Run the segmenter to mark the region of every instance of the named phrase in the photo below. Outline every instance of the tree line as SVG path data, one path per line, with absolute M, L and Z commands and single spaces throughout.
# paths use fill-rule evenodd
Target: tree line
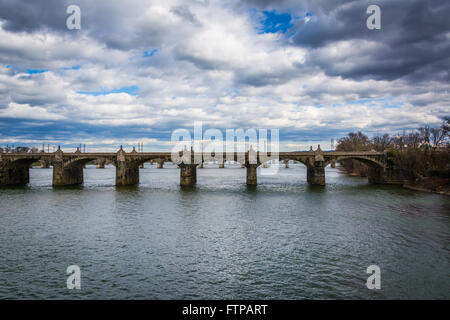
M 345 137 L 338 140 L 336 151 L 368 151 L 373 150 L 381 152 L 389 150 L 422 149 L 445 149 L 449 147 L 450 139 L 450 117 L 447 117 L 439 127 L 424 126 L 409 132 L 404 131 L 394 136 L 390 136 L 389 134 L 384 134 L 375 136 L 371 139 L 360 131 L 354 133 L 350 133 Z
M 371 138 L 359 131 L 350 133 L 345 137 L 338 140 L 336 151 L 372 151 L 385 152 L 389 161 L 408 175 L 413 183 L 432 177 L 437 177 L 444 180 L 438 183 L 449 183 L 450 169 L 450 117 L 446 117 L 443 121 L 441 125 L 436 127 L 424 126 L 408 132 L 404 131 L 395 135 L 383 134 L 375 136 Z M 347 172 L 356 175 L 367 176 L 368 172 L 368 166 L 355 160 L 345 160 L 340 163 Z

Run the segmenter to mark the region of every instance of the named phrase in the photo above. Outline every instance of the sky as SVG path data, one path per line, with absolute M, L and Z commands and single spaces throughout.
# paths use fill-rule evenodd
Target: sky
M 438 126 L 444 116 L 450 116 L 450 2 L 446 0 L 341 0 L 258 0 L 236 1 L 192 0 L 188 1 L 170 0 L 141 1 L 133 0 L 0 0 L 0 145 L 53 146 L 60 145 L 68 150 L 85 143 L 87 151 L 116 151 L 121 144 L 128 149 L 143 142 L 145 151 L 162 151 L 171 149 L 171 134 L 177 129 L 193 130 L 194 122 L 202 122 L 203 128 L 232 129 L 279 129 L 280 151 L 306 150 L 311 145 L 321 144 L 323 149 L 329 149 L 332 137 L 336 140 L 350 132 L 360 130 L 370 136 L 386 133 L 393 134 L 425 125 Z M 373 4 L 381 7 L 381 30 L 369 30 L 366 25 L 368 6 Z M 81 11 L 81 30 L 69 30 L 66 25 L 68 5 L 78 5 Z

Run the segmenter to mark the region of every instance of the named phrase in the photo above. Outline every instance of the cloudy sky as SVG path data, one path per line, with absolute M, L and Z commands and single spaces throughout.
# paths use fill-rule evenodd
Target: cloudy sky
M 370 136 L 386 132 L 394 134 L 405 129 L 409 130 L 425 124 L 438 125 L 442 117 L 450 115 L 450 2 L 446 0 L 377 0 L 366 1 L 314 0 L 277 1 L 151 0 L 147 1 L 127 0 L 0 0 L 0 145 L 61 145 L 68 149 L 82 143 L 90 150 L 116 150 L 119 144 L 130 146 L 143 142 L 147 151 L 168 149 L 172 131 L 181 127 L 192 130 L 194 121 L 202 121 L 204 129 L 276 128 L 280 130 L 281 150 L 301 150 L 319 142 L 327 149 L 331 138 L 337 139 L 350 131 L 361 130 Z M 381 30 L 370 30 L 366 27 L 367 7 L 376 3 L 381 9 Z M 81 30 L 68 30 L 66 8 L 73 3 L 81 8 Z

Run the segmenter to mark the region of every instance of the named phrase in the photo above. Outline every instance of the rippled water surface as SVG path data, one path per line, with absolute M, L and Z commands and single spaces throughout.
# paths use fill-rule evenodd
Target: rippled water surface
M 235 166 L 219 169 L 213 165 L 198 170 L 198 186 L 185 189 L 179 187 L 179 170 L 171 164 L 165 164 L 166 169 L 157 169 L 146 164 L 146 168 L 140 170 L 140 186 L 117 189 L 114 185 L 115 167 L 103 169 L 86 166 L 84 187 L 51 188 L 52 169 L 30 169 L 31 183 L 26 187 L 0 189 L 0 298 L 44 298 L 109 299 L 114 298 L 153 299 L 331 299 L 338 298 L 389 299 L 403 298 L 450 299 L 450 197 L 417 192 L 394 187 L 369 185 L 366 179 L 345 176 L 330 168 L 326 169 L 327 187 L 309 187 L 306 183 L 306 168 L 300 164 L 280 169 L 276 176 L 260 175 L 257 189 L 248 189 L 245 184 L 245 170 Z M 373 291 L 366 288 L 366 268 L 373 263 L 381 268 L 381 290 Z M 67 290 L 66 285 L 66 267 L 77 264 L 81 269 L 81 290 Z

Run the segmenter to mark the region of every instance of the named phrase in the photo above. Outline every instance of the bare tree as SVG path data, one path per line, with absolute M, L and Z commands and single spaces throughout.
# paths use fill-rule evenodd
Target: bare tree
M 413 132 L 415 131 L 411 132 L 405 136 L 405 143 L 408 148 L 417 149 L 423 141 L 423 137 L 421 136 L 419 132 Z
M 424 126 L 426 127 L 420 127 L 418 130 L 422 137 L 424 142 L 426 143 L 430 143 L 431 129 L 433 129 L 429 126 Z
M 431 128 L 430 131 L 430 138 L 432 145 L 436 148 L 440 146 L 444 141 L 446 137 L 446 133 L 441 126 L 440 128 Z
M 336 148 L 337 151 L 367 151 L 371 149 L 370 141 L 368 137 L 361 132 L 359 131 L 356 133 L 349 133 L 347 137 L 342 138 L 338 140 L 338 144 Z
M 444 138 L 444 142 L 446 142 L 448 143 L 449 138 L 450 140 L 450 116 L 446 116 L 448 117 L 444 117 L 444 120 L 441 126 L 442 130 L 443 130 Z
M 391 139 L 394 148 L 403 150 L 406 145 L 406 131 L 403 131 L 403 133 L 399 133 Z
M 392 140 L 388 133 L 383 135 L 372 137 L 372 142 L 373 148 L 377 151 L 378 151 L 382 152 L 390 147 Z

